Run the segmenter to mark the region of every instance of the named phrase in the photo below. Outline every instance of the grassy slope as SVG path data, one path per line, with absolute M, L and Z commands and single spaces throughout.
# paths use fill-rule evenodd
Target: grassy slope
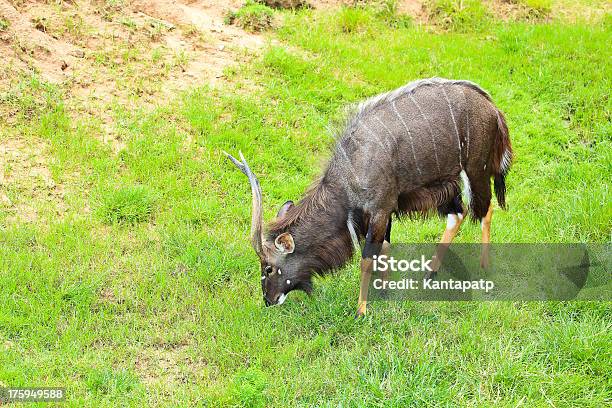
M 290 47 L 271 47 L 259 63 L 236 73 L 234 91 L 195 90 L 150 113 L 116 111 L 115 125 L 128 144 L 117 156 L 91 135 L 99 133 L 101 124 L 71 122 L 57 90 L 28 78 L 8 101 L 29 109 L 14 129 L 3 128 L 3 134 L 45 141 L 53 158 L 52 173 L 66 184 L 67 213 L 59 220 L 50 211 L 36 224 L 16 224 L 0 213 L 0 383 L 15 385 L 66 385 L 72 406 L 209 403 L 254 406 L 323 405 L 447 406 L 451 405 L 506 406 L 601 406 L 610 401 L 610 308 L 608 303 L 522 303 L 458 304 L 436 303 L 375 304 L 366 320 L 353 321 L 358 277 L 355 266 L 319 283 L 312 299 L 295 293 L 283 308 L 262 308 L 255 257 L 247 242 L 250 194 L 245 179 L 222 158 L 221 150 L 243 151 L 262 181 L 268 218 L 286 198 L 296 199 L 316 173 L 333 141 L 326 127 L 340 117 L 344 105 L 419 77 L 438 76 L 473 79 L 489 90 L 508 118 L 517 159 L 509 180 L 509 212 L 495 212 L 492 237 L 496 242 L 609 241 L 611 205 L 610 76 L 610 24 L 561 25 L 489 24 L 479 32 L 434 34 L 417 28 L 394 28 L 368 13 L 352 16 L 304 12 L 290 18 L 277 35 Z M 393 240 L 432 241 L 438 238 L 443 224 L 438 220 L 399 223 Z M 458 239 L 467 242 L 478 240 L 479 227 L 467 224 Z M 249 93 L 239 89 L 243 81 L 262 85 Z

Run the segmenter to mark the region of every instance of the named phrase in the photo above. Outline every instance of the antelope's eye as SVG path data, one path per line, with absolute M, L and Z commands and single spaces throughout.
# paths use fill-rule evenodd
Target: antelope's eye
M 273 271 L 273 270 L 272 266 L 268 265 L 269 266 L 266 266 L 264 270 L 266 274 L 266 275 L 270 275 Z

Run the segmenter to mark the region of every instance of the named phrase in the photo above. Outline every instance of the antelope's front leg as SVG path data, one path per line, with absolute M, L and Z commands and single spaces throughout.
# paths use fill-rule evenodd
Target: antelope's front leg
M 390 216 L 387 225 L 384 240 L 381 249 L 380 256 L 384 255 L 388 256 L 390 252 L 391 232 L 392 220 Z M 388 268 L 381 272 L 381 277 L 384 283 L 389 280 L 389 270 Z M 386 297 L 386 291 L 382 295 Z
M 373 255 L 380 255 L 387 228 L 387 223 L 390 216 L 381 214 L 373 217 L 370 222 L 363 251 L 362 252 L 362 258 L 360 266 L 361 271 L 359 300 L 356 314 L 356 318 L 366 315 L 367 300 L 373 265 Z

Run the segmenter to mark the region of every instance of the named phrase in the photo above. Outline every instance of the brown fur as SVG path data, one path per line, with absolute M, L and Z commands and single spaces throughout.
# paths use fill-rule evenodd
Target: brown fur
M 421 216 L 425 217 L 430 215 L 432 211 L 452 200 L 459 192 L 458 181 L 452 180 L 423 187 L 417 190 L 404 194 L 400 194 L 398 201 L 398 215 L 407 215 L 408 217 Z

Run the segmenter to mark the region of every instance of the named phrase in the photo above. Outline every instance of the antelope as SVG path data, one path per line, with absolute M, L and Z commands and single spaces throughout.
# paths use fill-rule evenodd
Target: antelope
M 390 242 L 392 216 L 429 215 L 437 211 L 448 220 L 433 261 L 437 266 L 468 214 L 482 225 L 481 267 L 487 268 L 492 214 L 491 178 L 499 207 L 505 209 L 506 178 L 513 156 L 508 129 L 503 113 L 495 106 L 489 94 L 471 81 L 432 78 L 412 82 L 395 90 L 371 98 L 358 105 L 338 137 L 330 160 L 320 178 L 314 182 L 297 204 L 289 200 L 283 204 L 274 220 L 264 230 L 262 214 L 262 194 L 259 182 L 240 152 L 240 161 L 224 152 L 233 163 L 249 178 L 252 194 L 251 243 L 259 258 L 261 269 L 261 285 L 266 306 L 282 304 L 290 291 L 298 289 L 311 294 L 313 275 L 325 273 L 344 266 L 362 241 L 360 289 L 356 317 L 366 314 L 368 288 L 372 271 L 373 257 L 387 250 Z

